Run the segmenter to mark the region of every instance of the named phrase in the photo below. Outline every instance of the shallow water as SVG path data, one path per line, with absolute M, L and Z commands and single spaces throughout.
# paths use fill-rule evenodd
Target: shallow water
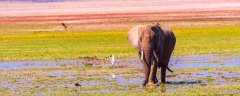
M 240 56 L 228 56 L 210 55 L 192 55 L 188 56 L 173 56 L 170 61 L 169 66 L 169 67 L 174 68 L 179 68 L 198 67 L 208 67 L 227 66 L 240 66 Z M 29 68 L 55 68 L 63 66 L 83 66 L 88 63 L 88 61 L 84 60 L 55 60 L 51 61 L 49 60 L 47 61 L 16 61 L 4 62 L 0 62 L 0 69 L 10 69 Z M 115 65 L 118 66 L 124 66 L 129 65 L 139 67 L 141 67 L 141 64 L 139 59 L 137 58 L 130 58 L 132 59 L 115 60 Z M 101 61 L 105 61 L 100 64 L 95 64 L 95 62 L 89 62 L 91 63 L 96 66 L 98 66 L 109 65 L 110 63 L 104 60 Z
M 58 60 L 50 61 L 52 60 L 48 60 L 46 61 L 14 61 L 0 62 L 0 69 L 13 69 L 28 68 L 55 68 L 68 65 L 73 66 L 83 66 L 84 64 L 84 62 L 83 64 L 84 60 Z
M 172 58 L 171 58 L 170 62 L 170 66 L 177 68 L 196 67 L 209 67 L 226 66 L 239 66 L 240 64 L 240 56 L 226 56 L 210 55 L 192 55 L 190 56 L 176 56 Z
M 22 61 L 4 62 L 0 62 L 0 70 L 2 71 L 0 74 L 0 87 L 8 88 L 8 91 L 12 92 L 16 94 L 21 93 L 25 94 L 29 92 L 37 95 L 41 94 L 57 92 L 59 88 L 67 89 L 74 92 L 80 91 L 83 92 L 93 92 L 97 91 L 104 92 L 124 92 L 130 90 L 145 90 L 141 85 L 143 78 L 141 64 L 138 58 L 124 59 L 116 59 L 114 66 L 111 65 L 109 60 L 64 60 L 42 61 Z M 192 85 L 202 85 L 211 84 L 215 85 L 224 84 L 230 84 L 235 83 L 239 81 L 240 74 L 240 70 L 217 70 L 209 70 L 191 71 L 187 72 L 175 70 L 174 75 L 167 71 L 167 85 L 162 85 L 154 90 L 165 92 L 177 92 L 175 91 L 191 88 Z M 172 56 L 169 67 L 172 68 L 203 67 L 232 66 L 240 66 L 240 56 L 229 56 L 207 55 L 201 55 L 199 56 L 196 55 L 192 56 Z M 44 70 L 40 68 L 61 68 L 59 69 L 50 69 Z M 82 85 L 80 89 L 74 84 L 78 84 Z M 70 66 L 76 66 L 70 69 L 66 68 Z M 37 89 L 33 92 L 31 92 L 32 87 L 33 88 Z M 38 70 L 30 70 L 33 68 L 38 68 Z M 157 76 L 159 80 L 159 72 L 159 70 Z M 73 88 L 71 90 L 68 88 Z

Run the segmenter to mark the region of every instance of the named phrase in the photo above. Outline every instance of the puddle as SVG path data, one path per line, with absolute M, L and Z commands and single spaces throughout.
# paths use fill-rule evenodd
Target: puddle
M 16 61 L 4 62 L 0 62 L 0 69 L 14 69 L 29 68 L 55 68 L 63 66 L 83 66 L 84 64 L 84 60 L 57 60 L 53 61 Z
M 240 56 L 226 56 L 210 55 L 192 55 L 190 56 L 173 56 L 170 61 L 170 67 L 180 68 L 195 67 L 209 67 L 226 66 L 239 66 L 240 64 Z

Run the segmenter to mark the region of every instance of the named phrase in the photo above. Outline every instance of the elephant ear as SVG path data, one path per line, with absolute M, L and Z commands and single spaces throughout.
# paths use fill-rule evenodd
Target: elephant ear
M 135 26 L 132 28 L 130 30 L 127 34 L 127 38 L 129 43 L 131 44 L 133 48 L 138 49 L 136 50 L 140 51 L 139 45 L 140 39 L 141 33 L 142 35 L 142 30 L 144 27 L 144 25 L 138 25 L 136 26 Z

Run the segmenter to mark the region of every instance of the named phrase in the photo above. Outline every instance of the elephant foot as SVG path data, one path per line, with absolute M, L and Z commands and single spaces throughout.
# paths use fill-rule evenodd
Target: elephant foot
M 148 86 L 159 86 L 159 84 L 157 83 L 151 82 L 149 82 L 145 85 Z
M 166 82 L 164 81 L 160 82 L 163 84 L 166 84 Z
M 147 86 L 145 85 L 149 82 L 145 80 L 144 80 L 142 84 L 143 86 Z
M 154 83 L 158 83 L 158 79 L 156 77 L 154 80 Z

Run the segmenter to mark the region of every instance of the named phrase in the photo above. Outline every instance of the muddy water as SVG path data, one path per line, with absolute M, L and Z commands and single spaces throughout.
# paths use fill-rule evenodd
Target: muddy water
M 139 59 L 135 58 L 130 58 L 132 59 L 116 60 L 114 66 L 111 65 L 109 60 L 65 60 L 43 61 L 22 61 L 4 62 L 0 62 L 0 70 L 2 71 L 0 74 L 0 87 L 8 88 L 7 92 L 11 92 L 14 94 L 40 94 L 51 93 L 56 92 L 61 89 L 67 89 L 71 91 L 90 92 L 94 91 L 101 92 L 123 92 L 131 90 L 144 90 L 141 85 L 143 78 L 141 71 L 141 65 Z M 175 92 L 179 90 L 185 90 L 181 87 L 191 88 L 192 85 L 201 84 L 201 85 L 212 84 L 218 85 L 221 84 L 230 84 L 235 83 L 239 81 L 240 74 L 240 70 L 211 70 L 189 71 L 188 72 L 175 70 L 175 74 L 167 73 L 167 85 L 161 86 L 156 89 L 162 92 Z M 170 63 L 169 68 L 178 68 L 201 67 L 215 67 L 240 66 L 240 56 L 229 56 L 207 55 L 201 55 L 199 56 L 173 56 Z M 81 89 L 75 89 L 77 88 L 76 83 L 81 85 Z M 57 68 L 55 69 L 41 70 L 41 68 Z M 71 69 L 67 69 L 67 67 L 75 67 Z M 30 70 L 34 68 L 38 68 L 38 70 Z M 37 90 L 30 90 L 34 88 Z M 159 77 L 159 71 L 157 76 Z

